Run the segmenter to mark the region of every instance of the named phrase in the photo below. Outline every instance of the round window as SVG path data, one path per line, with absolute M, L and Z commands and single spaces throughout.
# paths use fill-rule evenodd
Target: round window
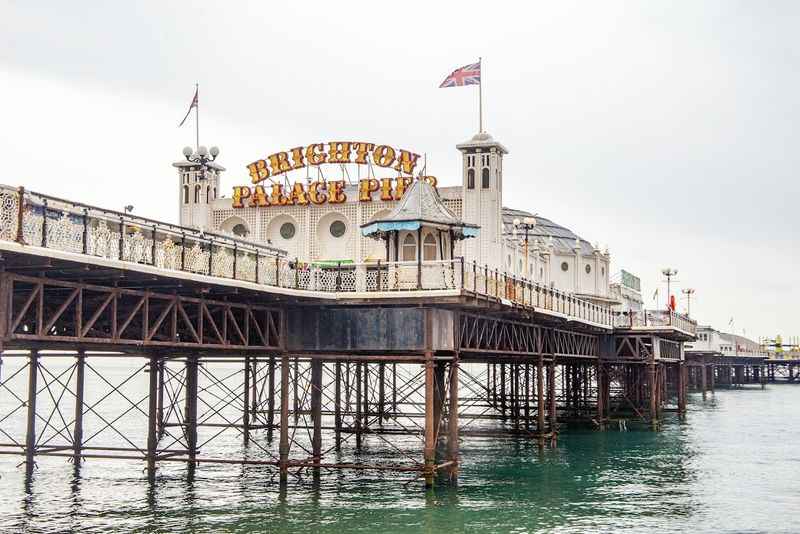
M 280 234 L 283 239 L 289 240 L 293 238 L 295 234 L 296 230 L 294 224 L 290 223 L 291 222 L 287 222 L 280 226 Z
M 569 266 L 567 262 L 562 262 L 561 266 L 561 270 L 567 272 L 569 268 Z
M 337 220 L 332 222 L 329 228 L 329 230 L 332 236 L 338 238 L 344 235 L 346 231 L 346 226 L 341 220 Z
M 587 264 L 586 264 L 585 268 L 585 272 L 588 274 L 591 273 L 591 265 Z

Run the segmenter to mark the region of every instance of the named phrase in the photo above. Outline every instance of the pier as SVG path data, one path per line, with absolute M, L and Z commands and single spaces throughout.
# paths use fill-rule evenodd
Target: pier
M 689 384 L 738 384 L 765 377 L 763 361 L 730 365 L 686 359 L 683 343 L 695 339 L 696 322 L 672 311 L 618 312 L 575 295 L 458 258 L 449 260 L 336 264 L 312 268 L 286 257 L 280 250 L 233 237 L 165 223 L 2 186 L 0 230 L 0 392 L 8 409 L 0 415 L 0 453 L 21 456 L 29 473 L 39 456 L 66 457 L 78 466 L 86 459 L 123 458 L 143 462 L 151 479 L 162 462 L 184 462 L 192 470 L 205 463 L 262 465 L 285 483 L 290 476 L 343 469 L 407 472 L 431 485 L 437 480 L 458 481 L 459 440 L 465 436 L 519 435 L 547 447 L 566 425 L 586 425 L 600 430 L 616 419 L 635 420 L 657 427 L 665 409 L 685 413 Z M 124 407 L 113 413 L 104 408 L 112 396 Z

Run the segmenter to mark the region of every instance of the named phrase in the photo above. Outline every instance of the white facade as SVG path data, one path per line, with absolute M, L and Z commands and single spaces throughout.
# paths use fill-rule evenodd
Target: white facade
M 526 261 L 524 234 L 514 234 L 512 221 L 517 214 L 532 215 L 526 212 L 503 207 L 503 158 L 509 152 L 488 134 L 482 133 L 456 146 L 462 155 L 462 182 L 460 186 L 439 187 L 438 192 L 445 206 L 465 222 L 480 226 L 479 237 L 456 242 L 454 254 L 470 265 L 474 261 L 482 268 L 495 270 L 605 302 L 609 302 L 609 272 L 610 256 L 568 230 L 538 215 L 533 215 L 537 223 L 528 236 Z M 304 262 L 373 262 L 386 260 L 386 243 L 361 236 L 361 225 L 388 214 L 398 201 L 382 201 L 379 194 L 370 202 L 359 201 L 357 183 L 345 186 L 346 201 L 339 204 L 300 205 L 232 208 L 232 199 L 219 196 L 219 175 L 224 168 L 212 162 L 205 175 L 198 166 L 185 161 L 173 164 L 179 171 L 179 204 L 181 225 L 235 234 L 285 250 L 288 256 Z M 444 235 L 423 235 L 424 260 L 449 257 L 449 246 Z M 410 261 L 402 252 L 415 250 L 417 235 L 413 232 L 398 236 L 398 260 Z
M 759 343 L 743 336 L 719 331 L 709 326 L 701 326 L 697 327 L 697 340 L 684 346 L 687 352 L 709 352 L 722 354 L 724 356 L 752 356 L 767 357 L 767 353 Z

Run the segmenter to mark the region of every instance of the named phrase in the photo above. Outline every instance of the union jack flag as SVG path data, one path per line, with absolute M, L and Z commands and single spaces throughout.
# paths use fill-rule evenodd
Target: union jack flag
M 455 70 L 448 76 L 444 80 L 439 87 L 443 88 L 470 85 L 476 85 L 480 84 L 481 70 L 481 64 L 479 61 L 478 63 L 470 64 Z

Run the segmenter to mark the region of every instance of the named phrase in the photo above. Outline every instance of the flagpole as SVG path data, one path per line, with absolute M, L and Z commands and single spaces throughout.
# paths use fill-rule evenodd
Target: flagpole
M 483 58 L 479 57 L 479 133 L 483 133 L 482 118 L 482 59 Z
M 200 84 L 196 83 L 196 94 L 197 102 L 195 106 L 196 118 L 196 151 L 200 150 L 199 149 L 199 85 Z

